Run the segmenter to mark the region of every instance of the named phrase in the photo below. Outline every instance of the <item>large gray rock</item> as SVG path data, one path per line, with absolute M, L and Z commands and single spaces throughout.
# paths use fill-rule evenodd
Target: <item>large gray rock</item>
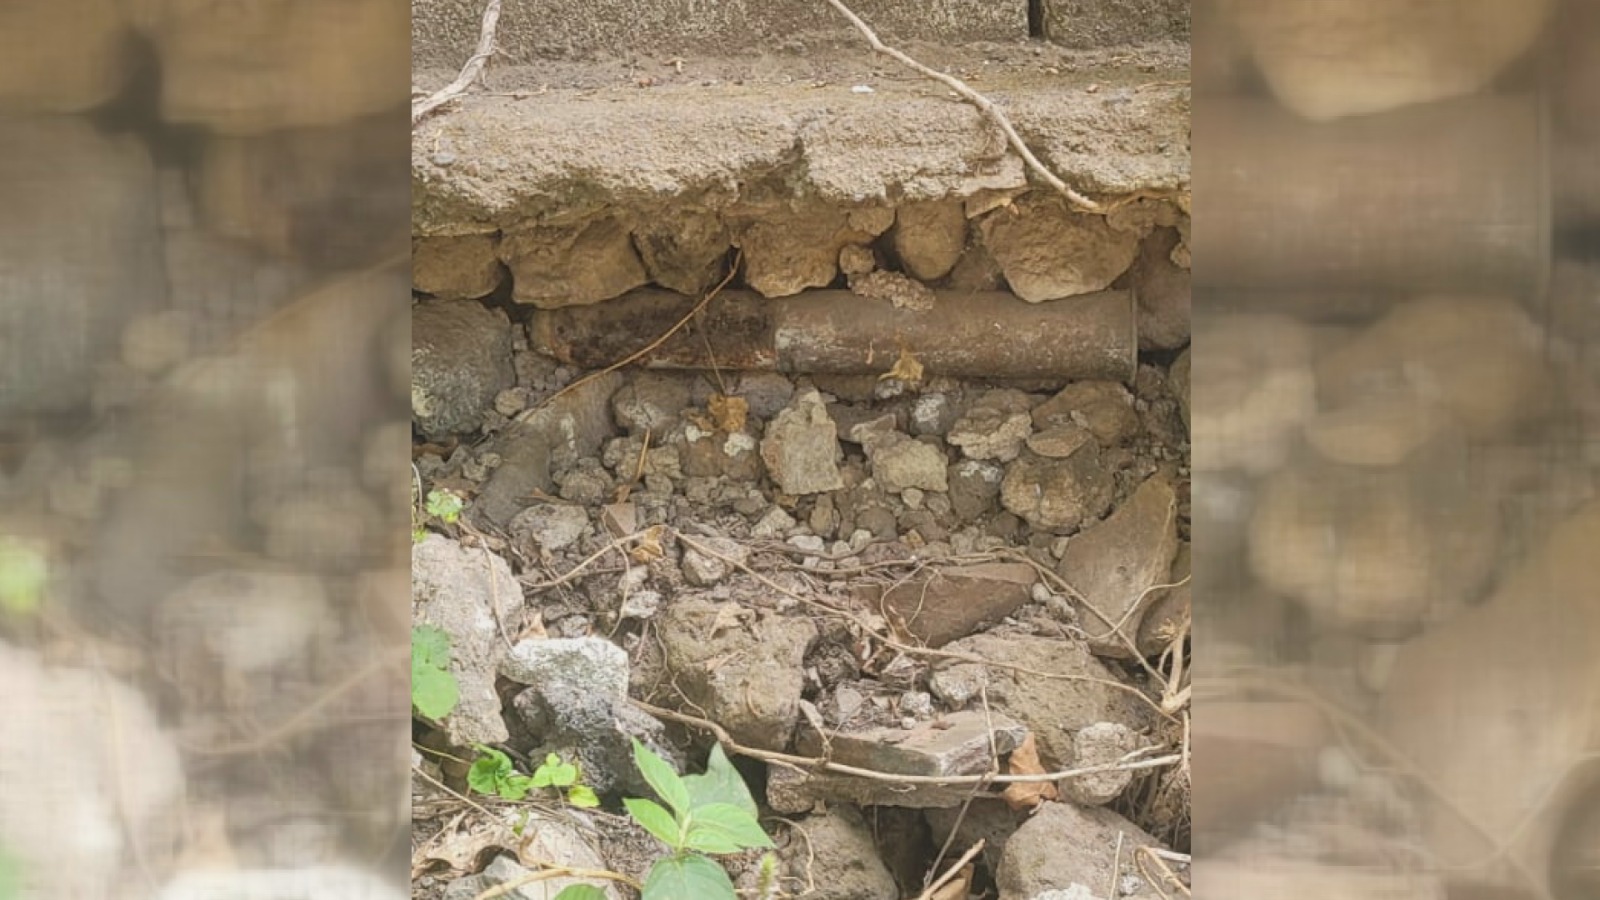
M 498 392 L 516 383 L 512 359 L 512 328 L 504 313 L 467 301 L 423 300 L 412 307 L 412 402 L 414 417 L 423 432 L 434 439 L 479 429 Z
M 1143 615 L 1159 597 L 1151 588 L 1167 582 L 1179 544 L 1177 530 L 1178 508 L 1176 489 L 1164 476 L 1155 475 L 1139 486 L 1131 497 L 1107 519 L 1069 540 L 1058 570 L 1094 609 L 1085 612 L 1081 623 L 1094 653 L 1123 658 L 1134 656 Z
M 451 659 L 449 670 L 459 684 L 460 702 L 441 723 L 451 743 L 459 747 L 503 742 L 509 737 L 494 682 L 505 649 L 497 629 L 497 617 L 505 615 L 521 595 L 521 588 L 504 559 L 483 549 L 471 550 L 441 535 L 431 534 L 412 548 L 412 600 L 414 624 L 436 626 L 451 637 Z
M 0 420 L 30 414 L 74 411 L 89 404 L 95 368 L 116 355 L 123 326 L 138 314 L 166 305 L 168 288 L 163 274 L 160 207 L 154 169 L 143 145 L 130 137 L 105 137 L 86 119 L 59 117 L 17 118 L 0 123 L 0 205 L 11 212 L 0 226 L 0 326 Z

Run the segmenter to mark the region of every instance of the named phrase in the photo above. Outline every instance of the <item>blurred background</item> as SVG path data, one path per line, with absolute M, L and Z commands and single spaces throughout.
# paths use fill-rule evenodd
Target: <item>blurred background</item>
M 401 897 L 405 888 L 407 723 L 404 608 L 408 575 L 408 173 L 409 7 L 399 0 L 17 0 L 0 7 L 0 397 L 0 673 L 8 714 L 0 733 L 0 898 Z
M 1600 574 L 1592 561 L 1600 536 L 1600 196 L 1600 4 L 1587 0 L 1506 2 L 1197 0 L 1194 4 L 1195 289 L 1192 381 L 1197 662 L 1194 671 L 1195 897 L 1593 898 L 1600 895 L 1600 792 L 1594 760 L 1600 744 Z

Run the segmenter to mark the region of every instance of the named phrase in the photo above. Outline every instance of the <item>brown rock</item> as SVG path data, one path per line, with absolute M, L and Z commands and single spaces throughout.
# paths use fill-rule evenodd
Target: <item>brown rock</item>
M 1115 229 L 1103 217 L 1073 212 L 1057 197 L 1024 198 L 1018 199 L 1012 207 L 988 214 L 978 222 L 980 235 L 1013 291 L 1024 300 L 1037 303 L 1103 290 L 1130 268 L 1138 252 L 1139 234 Z
M 1192 738 L 1192 780 L 1206 785 L 1207 802 L 1194 805 L 1195 838 L 1208 837 L 1207 848 L 1219 845 L 1219 836 L 1248 830 L 1276 805 L 1312 783 L 1316 776 L 1316 757 L 1329 735 L 1323 715 L 1308 704 L 1294 701 L 1243 701 L 1220 697 L 1206 701 L 1207 715 L 1194 716 Z
M 1129 438 L 1141 428 L 1132 394 L 1121 384 L 1109 381 L 1083 381 L 1070 384 L 1053 397 L 1033 409 L 1032 414 L 1035 427 L 1041 430 L 1065 425 L 1078 425 L 1093 433 L 1103 446 L 1114 446 Z
M 1143 881 L 1133 851 L 1141 846 L 1159 846 L 1158 842 L 1131 822 L 1106 809 L 1080 807 L 1070 803 L 1046 803 L 1008 839 L 996 877 L 1000 900 L 1030 900 L 1053 890 L 1071 895 L 1074 884 L 1098 898 L 1106 885 L 1121 885 L 1128 876 Z
M 10 36 L 0 60 L 0 106 L 9 111 L 83 112 L 115 97 L 131 72 L 133 59 L 128 50 L 128 26 L 121 3 L 112 0 L 15 0 L 0 7 L 0 33 Z
M 746 281 L 750 287 L 768 298 L 790 296 L 809 288 L 825 287 L 837 277 L 840 251 L 847 245 L 867 243 L 889 227 L 892 217 L 865 215 L 852 216 L 834 206 L 809 205 L 798 209 L 782 208 L 763 211 L 739 233 L 733 243 L 743 249 Z
M 963 206 L 959 201 L 935 201 L 908 204 L 898 208 L 896 222 L 890 234 L 893 246 L 908 274 L 915 278 L 926 281 L 942 278 L 953 269 L 966 246 L 966 218 Z
M 1095 653 L 1115 657 L 1130 657 L 1143 615 L 1156 598 L 1149 588 L 1167 582 L 1177 550 L 1177 498 L 1172 484 L 1159 474 L 1145 481 L 1108 519 L 1070 540 L 1060 564 L 1061 575 L 1080 592 L 1092 609 L 1081 624 Z
M 633 241 L 650 280 L 664 288 L 694 297 L 713 285 L 721 273 L 722 263 L 731 243 L 731 237 L 721 217 L 709 211 L 675 208 L 671 219 L 651 218 L 634 229 Z
M 1102 461 L 1098 446 L 1090 442 L 1066 459 L 1050 459 L 1026 452 L 1008 467 L 1001 483 L 1001 501 L 1006 510 L 1024 519 L 1035 529 L 1070 533 L 1106 514 L 1114 500 L 1114 480 Z
M 539 226 L 505 233 L 498 251 L 512 271 L 514 287 L 513 300 L 547 309 L 596 303 L 619 295 L 648 283 L 648 276 L 633 246 L 627 228 L 617 219 L 603 218 L 572 226 Z
M 441 299 L 477 299 L 491 295 L 504 275 L 496 250 L 497 239 L 492 235 L 483 234 L 454 237 L 422 237 L 412 239 L 412 273 L 414 289 Z
M 856 589 L 856 601 L 884 614 L 913 637 L 931 647 L 939 647 L 970 634 L 1013 613 L 1028 601 L 1036 576 L 1031 567 L 1020 563 L 982 563 L 973 565 L 935 569 L 929 574 L 898 583 L 885 591 L 881 585 L 862 585 Z
M 1139 256 L 1131 271 L 1131 286 L 1137 306 L 1140 350 L 1165 350 L 1183 347 L 1190 340 L 1191 277 L 1189 272 L 1173 263 L 1172 255 L 1181 242 L 1176 228 L 1161 228 L 1156 230 L 1142 243 Z

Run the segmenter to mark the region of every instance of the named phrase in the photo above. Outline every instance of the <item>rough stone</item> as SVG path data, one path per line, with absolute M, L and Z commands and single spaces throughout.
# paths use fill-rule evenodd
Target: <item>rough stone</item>
M 972 565 L 939 568 L 885 588 L 881 585 L 869 584 L 858 586 L 855 592 L 857 601 L 872 610 L 884 612 L 909 635 L 931 647 L 940 647 L 1011 615 L 1029 600 L 1036 575 L 1031 567 L 1020 563 L 981 563 Z
M 1186 345 L 1190 339 L 1191 277 L 1189 271 L 1176 265 L 1171 258 L 1181 242 L 1176 228 L 1159 228 L 1144 241 L 1130 274 L 1131 286 L 1136 302 L 1140 349 L 1145 351 L 1178 349 Z
M 1153 41 L 1188 42 L 1190 31 L 1190 3 L 1185 0 L 1114 0 L 1108 3 L 1095 0 L 1044 0 L 1042 23 L 1046 40 L 1076 49 L 1091 49 L 1142 44 Z
M 1102 522 L 1070 539 L 1059 567 L 1062 577 L 1082 595 L 1096 612 L 1086 612 L 1080 625 L 1094 653 L 1115 657 L 1132 657 L 1143 616 L 1157 598 L 1150 588 L 1167 582 L 1178 549 L 1176 492 L 1171 482 L 1159 474 L 1144 481 L 1126 502 Z
M 489 296 L 500 284 L 504 274 L 497 252 L 497 238 L 489 233 L 451 237 L 420 237 L 412 240 L 412 276 L 414 289 L 443 300 L 474 300 Z
M 1059 197 L 1020 198 L 1014 205 L 1016 213 L 1006 210 L 991 213 L 979 220 L 978 228 L 986 247 L 1001 269 L 1013 292 L 1026 301 L 1037 303 L 1104 290 L 1132 266 L 1140 244 L 1138 233 L 1115 230 L 1104 217 L 1072 212 Z
M 627 227 L 615 219 L 597 219 L 575 226 L 538 226 L 504 232 L 498 252 L 513 273 L 513 300 L 546 309 L 592 304 L 612 298 L 648 283 L 649 277 L 633 246 Z
M 632 435 L 641 436 L 648 432 L 658 440 L 674 425 L 678 423 L 684 410 L 691 406 L 691 385 L 685 377 L 670 373 L 641 372 L 620 388 L 611 398 L 612 412 L 617 425 Z
M 955 200 L 908 203 L 897 209 L 895 224 L 890 234 L 892 245 L 908 275 L 923 281 L 932 281 L 948 275 L 960 258 L 967 245 L 966 218 L 962 204 Z
M 803 884 L 815 880 L 817 891 L 807 893 L 818 900 L 898 900 L 900 893 L 895 880 L 878 853 L 872 830 L 859 812 L 848 807 L 837 807 L 805 818 L 799 825 L 805 838 L 790 842 L 778 853 L 788 874 Z
M 879 270 L 849 277 L 848 285 L 851 292 L 864 299 L 888 302 L 894 308 L 925 312 L 933 309 L 938 303 L 934 291 L 923 283 L 897 272 Z
M 1153 592 L 1154 598 L 1140 624 L 1136 641 L 1140 654 L 1147 658 L 1156 656 L 1163 652 L 1183 629 L 1192 624 L 1192 584 L 1186 582 L 1192 575 L 1192 550 L 1189 541 L 1180 545 L 1166 583 L 1177 586 Z
M 871 430 L 861 439 L 871 467 L 872 476 L 881 488 L 892 493 L 899 493 L 911 489 L 942 492 L 948 490 L 946 457 L 939 447 L 929 443 L 913 439 L 900 432 L 891 430 Z
M 528 507 L 511 519 L 508 528 L 510 535 L 524 552 L 530 552 L 536 558 L 540 552 L 554 553 L 574 545 L 590 528 L 588 512 L 581 506 L 564 504 L 538 503 Z
M 749 416 L 767 421 L 788 405 L 795 393 L 794 383 L 788 377 L 776 372 L 748 372 L 742 374 L 733 393 L 747 402 Z
M 412 593 L 413 621 L 419 625 L 434 625 L 451 637 L 450 671 L 459 685 L 460 702 L 441 724 L 452 746 L 462 747 L 503 742 L 510 736 L 501 715 L 501 703 L 493 682 L 505 650 L 496 625 L 495 602 L 510 604 L 521 595 L 521 588 L 504 559 L 485 550 L 470 550 L 443 536 L 431 534 L 412 548 Z
M 977 700 L 980 686 L 986 685 L 991 710 L 1021 722 L 1032 732 L 1047 766 L 1065 764 L 1075 757 L 1074 732 L 1095 722 L 1112 721 L 1140 725 L 1149 718 L 1150 710 L 1128 693 L 1101 683 L 1045 677 L 1033 671 L 1114 681 L 1117 677 L 1081 644 L 1027 635 L 990 634 L 977 634 L 948 645 L 947 650 L 1004 665 L 1012 665 L 1034 670 L 1027 672 L 955 660 L 939 661 L 930 676 L 930 688 L 947 703 L 960 706 Z
M 994 459 L 1005 463 L 1015 459 L 1032 430 L 1032 420 L 1029 414 L 1030 403 L 1026 395 L 1014 390 L 994 390 L 984 394 L 951 426 L 947 439 L 953 445 L 959 447 L 969 459 Z
M 1073 425 L 1053 426 L 1030 435 L 1026 442 L 1026 447 L 1038 456 L 1055 459 L 1069 458 L 1087 443 L 1096 439 L 1088 429 L 1072 424 Z
M 819 807 L 834 808 L 844 805 L 863 807 L 880 806 L 914 809 L 958 808 L 974 796 L 971 785 L 950 785 L 918 784 L 908 791 L 904 785 L 844 775 L 804 773 L 783 767 L 773 767 L 769 773 L 766 797 L 768 804 L 774 811 L 784 814 L 808 813 Z M 999 793 L 980 791 L 978 797 L 996 797 Z
M 760 446 L 760 454 L 771 476 L 785 493 L 794 496 L 839 490 L 845 487 L 837 465 L 841 453 L 834 424 L 819 393 L 813 390 L 797 396 L 792 403 L 769 423 Z
M 987 715 L 982 710 L 966 710 L 950 714 L 908 730 L 897 727 L 883 727 L 850 732 L 830 731 L 825 735 L 803 725 L 798 735 L 797 746 L 801 754 L 820 756 L 826 752 L 835 763 L 903 775 L 934 776 L 980 774 L 987 771 L 992 759 L 991 738 L 993 751 L 1003 755 L 1017 748 L 1027 736 L 1027 728 L 1003 716 Z
M 1137 734 L 1121 723 L 1098 722 L 1079 730 L 1074 736 L 1075 755 L 1073 765 L 1078 768 L 1115 764 L 1139 748 L 1140 742 Z M 1128 770 L 1110 770 L 1064 780 L 1060 785 L 1063 794 L 1074 802 L 1087 806 L 1105 806 L 1119 797 L 1132 781 L 1134 772 Z
M 629 662 L 626 652 L 609 640 L 595 637 L 524 640 L 515 644 L 498 665 L 502 676 L 521 684 L 539 687 L 543 692 L 576 691 L 604 697 L 621 698 L 627 694 Z
M 1005 509 L 1027 521 L 1030 526 L 1039 530 L 1070 533 L 1103 516 L 1110 510 L 1115 494 L 1114 478 L 1106 468 L 1097 445 L 1087 444 L 1067 459 L 1050 459 L 1026 452 L 1008 467 L 1001 484 L 1000 497 Z
M 690 477 L 706 477 L 726 479 L 732 481 L 755 481 L 760 477 L 761 465 L 760 444 L 750 430 L 754 426 L 747 423 L 746 430 L 731 433 L 704 430 L 695 424 L 685 422 L 680 432 L 676 432 L 668 439 L 681 448 L 681 465 L 683 474 Z
M 726 557 L 743 564 L 750 551 L 745 545 L 733 540 L 724 538 L 696 538 L 695 540 L 720 556 L 709 555 L 691 546 L 685 548 L 682 564 L 684 579 L 693 586 L 709 587 L 725 579 L 730 574 L 731 564 L 720 557 Z
M 1139 432 L 1141 425 L 1132 394 L 1122 384 L 1105 381 L 1084 381 L 1068 385 L 1051 398 L 1033 409 L 1034 426 L 1042 430 L 1060 426 L 1075 425 L 1088 429 L 1105 447 L 1117 446 Z
M 765 211 L 736 237 L 735 244 L 743 249 L 745 261 L 745 279 L 748 286 L 769 298 L 791 296 L 809 288 L 827 287 L 839 275 L 838 262 L 841 249 L 849 244 L 865 244 L 889 226 L 885 222 L 879 232 L 864 232 L 857 227 L 845 211 L 833 206 L 810 205 L 802 208 Z
M 0 67 L 0 107 L 9 112 L 82 113 L 113 99 L 129 79 L 135 60 L 125 47 L 129 32 L 123 4 L 106 0 L 75 0 L 66 3 L 26 2 L 10 3 L 0 15 L 0 32 L 27 37 L 16 41 Z
M 1140 891 L 1146 883 L 1133 854 L 1138 847 L 1160 847 L 1155 839 L 1116 813 L 1100 808 L 1083 808 L 1070 803 L 1046 803 L 1008 839 L 996 877 L 1001 900 L 1033 900 L 1048 891 L 1097 890 L 1106 885 L 1138 885 Z
M 952 510 L 959 519 L 966 521 L 975 520 L 996 508 L 1006 470 L 1000 465 L 992 461 L 966 459 L 952 464 L 948 470 L 949 495 Z
M 952 808 L 944 807 L 926 809 L 923 814 L 933 834 L 944 836 L 954 834 L 954 846 L 970 847 L 980 839 L 986 842 L 981 857 L 991 872 L 997 870 L 1006 841 L 1029 816 L 1012 809 L 1001 799 L 974 800 L 969 806 Z
M 666 664 L 693 707 L 724 726 L 737 741 L 766 749 L 781 749 L 787 745 L 799 711 L 798 705 L 804 684 L 803 657 L 818 633 L 809 619 L 753 612 L 735 604 L 717 604 L 701 599 L 680 597 L 657 617 L 658 632 L 665 651 Z
M 609 410 L 609 397 L 622 385 L 623 375 L 613 372 L 582 385 L 552 401 L 520 414 L 517 420 L 494 440 L 493 447 L 503 460 L 484 485 L 472 509 L 497 526 L 504 527 L 528 505 L 528 498 L 536 492 L 551 494 L 556 489 L 552 472 L 573 466 L 579 459 L 597 457 L 605 440 L 613 435 L 615 428 Z
M 417 425 L 428 437 L 437 438 L 478 430 L 500 391 L 514 384 L 510 324 L 504 314 L 473 302 L 423 300 L 412 307 L 412 408 Z
M 559 819 L 543 817 L 528 829 L 531 843 L 522 851 L 531 858 L 576 869 L 605 869 L 605 862 L 578 828 Z M 496 856 L 481 873 L 456 879 L 447 886 L 443 894 L 443 900 L 472 900 L 486 891 L 526 879 L 533 872 L 506 856 Z M 564 890 L 571 886 L 591 883 L 585 880 L 566 877 L 557 877 L 524 884 L 503 895 L 510 900 L 553 900 Z M 607 882 L 608 886 L 601 889 L 607 900 L 619 900 L 621 894 Z
M 696 296 L 716 283 L 731 241 L 727 227 L 718 214 L 704 210 L 676 208 L 670 220 L 648 218 L 634 228 L 633 241 L 650 280 L 662 287 L 690 296 Z
M 950 289 L 983 292 L 1005 289 L 1004 273 L 987 248 L 980 243 L 974 243 L 964 252 L 948 275 L 947 284 Z

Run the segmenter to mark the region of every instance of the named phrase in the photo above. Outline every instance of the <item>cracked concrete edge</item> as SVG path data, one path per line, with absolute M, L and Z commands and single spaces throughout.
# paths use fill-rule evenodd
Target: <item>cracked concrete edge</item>
M 854 205 L 878 205 L 1035 187 L 994 126 L 973 107 L 913 91 L 881 94 L 882 103 L 865 102 L 843 90 L 728 89 L 603 99 L 572 97 L 523 99 L 479 95 L 421 125 L 413 137 L 413 234 L 423 236 L 487 233 L 532 222 L 576 221 L 611 208 L 647 214 L 670 205 L 724 212 L 737 207 L 808 199 Z M 1143 83 L 1115 85 L 1090 93 L 1062 84 L 1031 85 L 1006 91 L 1007 114 L 1041 159 L 1066 181 L 1091 196 L 1177 195 L 1189 188 L 1189 89 L 1186 83 L 1149 80 Z

